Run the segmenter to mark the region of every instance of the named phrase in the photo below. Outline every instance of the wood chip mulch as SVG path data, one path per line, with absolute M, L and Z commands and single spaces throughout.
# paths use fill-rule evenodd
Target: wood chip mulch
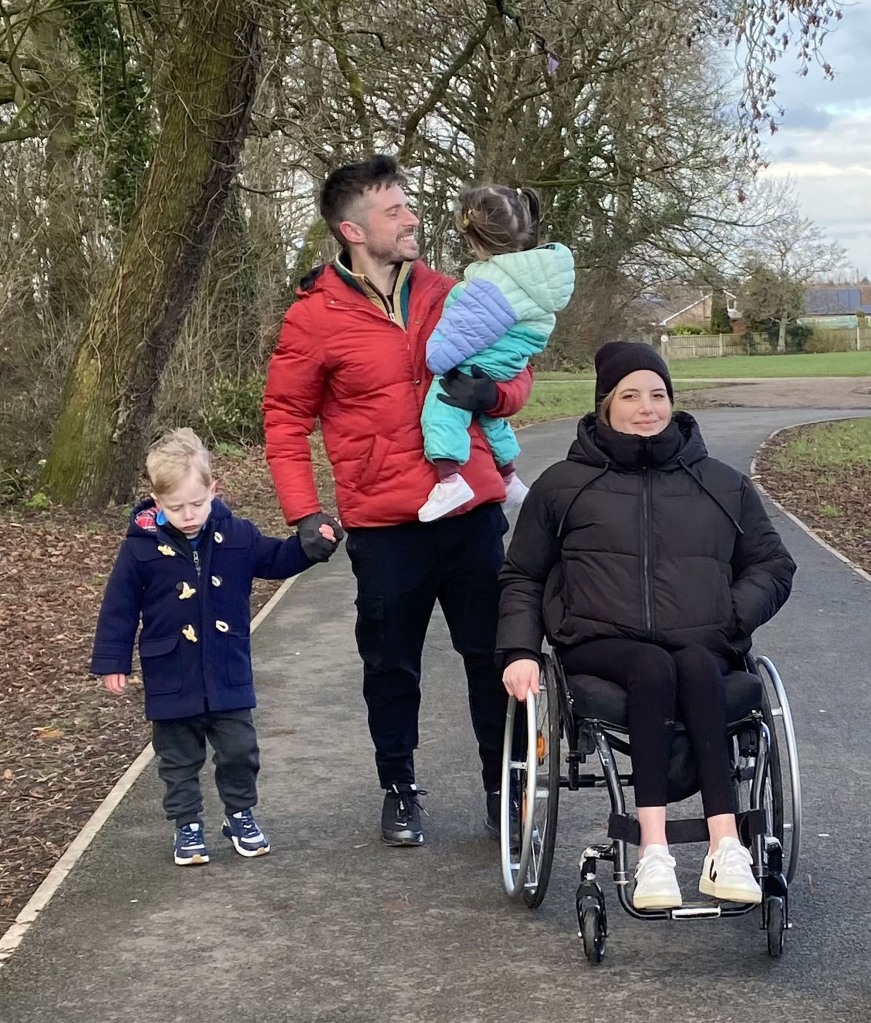
M 760 483 L 770 495 L 839 552 L 864 571 L 871 573 L 871 517 L 869 513 L 869 496 L 871 492 L 871 464 L 852 464 L 829 467 L 822 473 L 816 466 L 791 459 L 788 471 L 778 466 L 778 456 L 790 442 L 812 427 L 799 427 L 779 435 L 767 443 L 758 456 L 756 465 Z

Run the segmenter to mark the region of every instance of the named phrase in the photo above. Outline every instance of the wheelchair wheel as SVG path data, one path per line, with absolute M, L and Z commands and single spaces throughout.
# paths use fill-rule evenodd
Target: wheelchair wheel
M 522 890 L 524 900 L 530 909 L 538 907 L 544 899 L 550 876 L 556 839 L 560 785 L 560 706 L 555 669 L 552 659 L 547 656 L 542 674 L 541 692 L 536 702 L 536 793 L 534 809 L 534 826 L 531 852 L 526 881 Z
M 503 883 L 507 893 L 514 898 L 522 893 L 529 908 L 537 907 L 544 898 L 552 865 L 559 789 L 559 720 L 553 667 L 543 673 L 541 692 L 537 697 L 530 695 L 525 702 L 526 731 L 524 756 L 516 757 L 512 748 L 517 701 L 509 698 L 503 749 L 500 814 L 500 848 Z
M 785 920 L 785 914 L 784 899 L 779 896 L 773 896 L 766 899 L 765 907 L 767 916 L 767 944 L 769 955 L 775 958 L 780 957 L 783 951 Z
M 789 885 L 796 875 L 800 851 L 802 824 L 801 791 L 796 741 L 792 718 L 784 686 L 774 665 L 768 657 L 761 656 L 755 659 L 763 684 L 763 717 L 771 736 L 771 767 L 770 774 L 773 817 L 769 819 L 775 835 L 783 846 L 784 865 L 783 872 Z
M 606 934 L 607 934 L 604 910 L 599 905 L 589 904 L 583 910 L 581 922 L 581 936 L 583 941 L 585 956 L 591 964 L 595 965 L 601 962 L 605 953 Z

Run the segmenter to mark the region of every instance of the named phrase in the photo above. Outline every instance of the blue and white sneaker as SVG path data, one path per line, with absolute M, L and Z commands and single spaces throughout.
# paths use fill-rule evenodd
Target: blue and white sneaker
M 204 840 L 204 830 L 200 823 L 195 822 L 183 825 L 175 830 L 174 847 L 174 861 L 176 865 L 184 866 L 209 864 L 209 857 Z
M 225 817 L 222 828 L 223 835 L 231 840 L 237 852 L 244 857 L 255 857 L 270 853 L 270 845 L 268 840 L 257 825 L 249 808 Z

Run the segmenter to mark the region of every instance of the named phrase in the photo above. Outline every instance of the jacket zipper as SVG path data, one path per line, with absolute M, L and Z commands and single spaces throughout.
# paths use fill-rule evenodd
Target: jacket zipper
M 408 325 L 402 327 L 397 321 L 393 312 L 387 310 L 387 304 L 385 299 L 385 310 L 379 311 L 370 300 L 366 299 L 367 305 L 352 303 L 342 299 L 328 298 L 328 302 L 331 307 L 348 311 L 358 310 L 367 315 L 373 316 L 383 321 L 383 316 L 386 315 L 388 321 L 402 331 L 404 338 L 406 355 L 408 363 L 409 374 L 408 378 L 416 390 L 421 380 L 416 371 L 410 343 Z M 425 397 L 425 394 L 418 396 L 418 406 L 422 409 Z M 445 294 L 449 291 L 447 287 L 443 289 Z
M 383 303 L 386 314 L 391 322 L 396 322 L 395 309 L 393 302 L 389 297 L 381 293 L 378 289 L 373 287 L 376 292 Z
M 644 609 L 645 626 L 652 639 L 654 630 L 653 615 L 653 588 L 651 570 L 652 536 L 653 532 L 652 513 L 652 481 L 650 471 L 645 468 L 642 473 L 642 594 Z
M 201 574 L 201 564 L 199 555 L 197 549 L 192 548 L 192 556 L 198 578 L 200 578 Z

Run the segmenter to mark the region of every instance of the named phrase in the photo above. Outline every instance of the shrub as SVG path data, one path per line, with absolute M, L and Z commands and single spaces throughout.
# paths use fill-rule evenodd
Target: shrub
M 849 351 L 856 348 L 855 331 L 847 331 L 818 329 L 812 332 L 813 336 L 809 339 L 804 348 L 805 352 L 814 354 Z
M 43 491 L 37 491 L 25 502 L 28 509 L 41 511 L 50 509 L 51 505 L 50 499 Z
M 676 336 L 701 335 L 709 333 L 706 327 L 689 324 L 679 325 L 669 329 L 669 333 Z
M 808 351 L 807 345 L 812 339 L 814 335 L 813 329 L 809 326 L 797 323 L 789 323 L 787 327 L 786 348 L 787 353 L 797 354 Z
M 225 444 L 246 446 L 263 443 L 263 417 L 261 407 L 265 378 L 263 373 L 255 373 L 241 379 L 225 375 L 213 378 L 204 395 L 199 413 L 199 430 L 208 444 L 212 445 Z
M 745 331 L 742 337 L 742 341 L 746 347 L 747 355 L 771 355 L 776 345 L 776 336 L 773 345 L 769 336 L 765 333 L 757 331 Z

